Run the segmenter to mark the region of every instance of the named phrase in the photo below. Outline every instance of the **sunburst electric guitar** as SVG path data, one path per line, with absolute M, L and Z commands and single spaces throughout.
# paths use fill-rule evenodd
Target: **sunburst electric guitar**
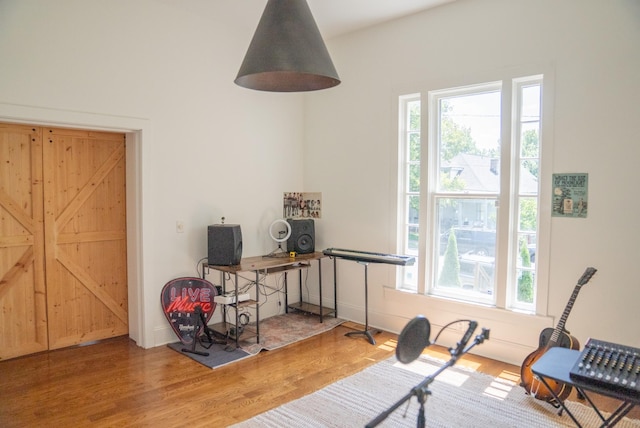
M 565 324 L 579 292 L 582 286 L 588 283 L 597 270 L 592 267 L 588 267 L 583 274 L 576 285 L 559 322 L 555 328 L 545 328 L 541 333 L 539 339 L 539 345 L 538 349 L 527 356 L 524 361 L 521 367 L 521 385 L 525 388 L 526 392 L 536 398 L 550 403 L 557 407 L 561 403 L 558 403 L 551 391 L 562 401 L 567 398 L 571 391 L 571 386 L 548 379 L 547 378 L 548 388 L 532 373 L 531 368 L 536 361 L 549 349 L 553 347 L 561 347 L 578 350 L 580 346 L 578 340 L 565 330 Z

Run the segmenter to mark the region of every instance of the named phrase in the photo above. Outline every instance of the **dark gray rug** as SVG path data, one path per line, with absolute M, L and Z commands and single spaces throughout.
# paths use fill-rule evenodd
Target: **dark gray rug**
M 204 365 L 210 368 L 217 368 L 242 359 L 252 356 L 253 355 L 239 348 L 235 348 L 235 345 L 228 345 L 214 344 L 208 349 L 197 343 L 195 350 L 198 351 L 208 353 L 208 356 L 203 356 L 191 353 L 187 353 L 182 351 L 183 348 L 191 349 L 191 346 L 186 346 L 180 342 L 168 344 L 168 347 Z

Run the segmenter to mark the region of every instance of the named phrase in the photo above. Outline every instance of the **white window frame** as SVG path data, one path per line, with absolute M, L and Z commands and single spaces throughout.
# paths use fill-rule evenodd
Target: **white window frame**
M 409 116 L 408 104 L 416 101 L 420 102 L 421 98 L 421 93 L 407 94 L 400 97 L 399 114 L 399 136 L 398 157 L 400 165 L 398 170 L 399 194 L 397 218 L 401 220 L 397 222 L 398 228 L 397 233 L 398 239 L 397 246 L 400 254 L 412 255 L 416 257 L 416 262 L 413 266 L 398 268 L 398 278 L 396 282 L 399 289 L 410 291 L 414 287 L 406 285 L 406 276 L 410 271 L 413 275 L 418 289 L 424 282 L 419 273 L 418 253 L 411 250 L 407 237 L 409 229 L 414 225 L 409 222 L 409 201 L 412 196 L 416 196 L 420 197 L 420 193 L 410 191 L 409 187 L 410 167 L 415 163 L 410 160 L 410 135 L 414 132 L 408 128 Z M 422 235 L 420 232 L 419 237 L 418 248 L 423 248 Z M 422 222 L 422 208 L 421 206 L 418 227 Z
M 477 82 L 502 82 L 502 111 L 509 110 L 510 117 L 519 118 L 518 109 L 513 107 L 513 93 L 536 79 L 541 79 L 541 104 L 540 151 L 538 205 L 538 221 L 536 261 L 536 292 L 533 307 L 524 308 L 513 304 L 509 290 L 516 290 L 516 286 L 506 286 L 515 282 L 515 260 L 518 250 L 516 244 L 499 244 L 499 252 L 496 256 L 496 294 L 494 307 L 519 312 L 545 314 L 547 310 L 548 284 L 548 254 L 550 235 L 550 201 L 549 180 L 552 127 L 552 106 L 553 76 L 547 69 L 542 73 L 506 73 L 499 79 L 484 79 Z M 426 107 L 431 98 L 428 90 L 418 94 L 406 95 L 399 97 L 399 129 L 398 198 L 398 251 L 403 252 L 407 250 L 406 233 L 408 215 L 405 211 L 407 190 L 404 186 L 408 166 L 406 154 L 407 133 L 402 122 L 406 103 L 417 98 L 422 100 L 421 146 L 422 150 L 421 159 L 420 226 L 419 253 L 417 258 L 418 276 L 417 285 L 414 289 L 419 294 L 428 295 L 428 285 L 434 275 L 434 262 L 426 248 L 434 248 L 433 228 L 435 213 L 429 187 L 434 185 L 438 168 L 434 167 L 436 148 L 432 142 L 439 131 L 431 126 L 429 119 L 433 106 Z M 501 157 L 511 162 L 501 162 L 501 184 L 511 189 L 519 189 L 512 181 L 510 165 L 519 166 L 518 158 L 520 154 L 519 143 L 515 146 L 511 144 L 501 144 Z M 519 135 L 519 126 L 512 125 L 512 120 L 502 120 L 501 141 L 510 141 Z M 498 230 L 517 230 L 517 216 L 500 215 Z M 512 192 L 501 194 L 501 205 L 513 209 L 518 200 Z M 404 283 L 404 268 L 399 270 L 396 289 L 409 292 Z M 438 85 L 444 87 L 466 89 L 464 85 Z M 477 89 L 483 83 L 466 85 Z M 499 236 L 504 242 L 507 238 Z M 531 76 L 522 78 L 517 76 Z M 510 235 L 518 237 L 516 233 Z
M 438 135 L 440 135 L 438 111 L 438 104 L 440 99 L 449 97 L 476 94 L 484 92 L 502 91 L 502 83 L 498 81 L 478 84 L 469 86 L 430 91 L 427 95 L 427 114 L 422 116 L 423 124 L 427 120 L 428 138 L 426 146 L 426 152 L 427 182 L 424 190 L 426 194 L 421 195 L 426 201 L 426 210 L 428 217 L 426 225 L 427 230 L 437 230 L 436 197 L 443 197 L 464 198 L 465 194 L 457 193 L 438 192 L 436 188 L 440 167 L 440 160 L 438 144 Z M 427 282 L 430 286 L 425 288 L 427 293 L 431 294 L 436 280 L 437 270 L 436 266 L 438 255 L 430 250 L 437 247 L 435 240 L 439 238 L 439 234 L 429 232 L 428 239 L 427 253 L 432 256 L 427 259 L 426 274 Z M 484 193 L 486 194 L 474 193 L 470 198 L 496 198 L 500 203 L 504 201 L 502 194 Z M 453 290 L 446 294 L 439 296 L 470 302 Z M 486 298 L 472 303 L 493 305 L 494 295 L 491 299 Z M 501 162 L 501 176 L 502 180 L 501 189 L 504 185 L 504 162 Z M 496 254 L 496 285 L 499 259 Z M 503 147 L 501 157 L 505 155 Z M 499 293 L 499 288 L 497 285 L 495 290 Z M 500 238 L 498 233 L 498 242 Z

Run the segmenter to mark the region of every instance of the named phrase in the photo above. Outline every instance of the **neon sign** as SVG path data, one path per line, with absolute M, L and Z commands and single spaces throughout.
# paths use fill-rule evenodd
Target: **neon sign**
M 161 294 L 161 302 L 163 311 L 173 330 L 183 344 L 190 345 L 201 334 L 205 324 L 209 321 L 215 309 L 216 304 L 212 298 L 217 294 L 215 287 L 209 282 L 203 279 L 192 277 L 184 277 L 172 280 L 163 287 Z M 204 324 L 200 318 L 199 311 L 204 316 Z

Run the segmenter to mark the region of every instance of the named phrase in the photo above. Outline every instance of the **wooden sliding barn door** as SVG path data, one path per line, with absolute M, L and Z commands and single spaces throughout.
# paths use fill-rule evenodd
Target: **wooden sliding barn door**
M 60 129 L 0 123 L 0 360 L 27 354 L 128 334 L 125 184 L 125 134 Z
M 125 134 L 43 128 L 43 155 L 45 247 L 49 348 L 54 349 L 90 341 L 128 334 L 125 184 Z
M 45 278 L 44 267 L 43 188 L 42 173 L 42 143 L 41 130 L 36 127 L 4 124 L 0 123 L 0 360 L 37 352 L 48 349 Z

